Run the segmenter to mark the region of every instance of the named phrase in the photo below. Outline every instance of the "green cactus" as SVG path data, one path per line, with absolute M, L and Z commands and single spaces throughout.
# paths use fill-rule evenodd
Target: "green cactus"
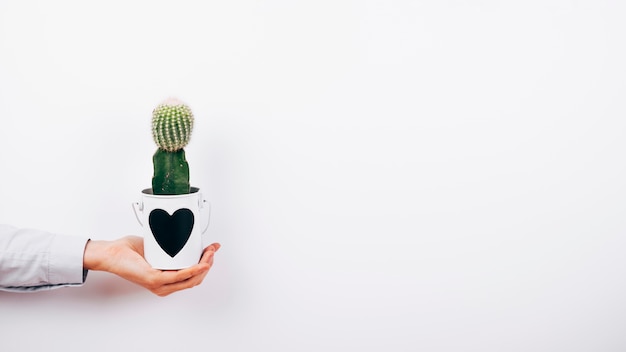
M 156 107 L 153 112 L 152 125 L 153 138 L 158 147 L 153 157 L 154 173 L 152 180 L 153 194 L 164 195 L 189 194 L 190 190 L 189 177 L 189 167 L 185 157 L 184 147 L 188 144 L 193 126 L 194 119 L 191 111 L 188 106 L 175 99 L 169 99 Z

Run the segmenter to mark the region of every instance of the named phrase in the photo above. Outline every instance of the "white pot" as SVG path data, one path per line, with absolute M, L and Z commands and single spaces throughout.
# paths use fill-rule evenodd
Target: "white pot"
M 143 226 L 144 240 L 144 256 L 147 262 L 154 268 L 164 270 L 176 270 L 189 267 L 198 263 L 203 252 L 202 234 L 209 228 L 210 206 L 202 197 L 200 190 L 192 186 L 189 194 L 175 195 L 154 195 L 151 188 L 143 189 L 141 196 L 141 202 L 132 203 L 138 222 Z M 200 226 L 201 212 L 208 213 L 206 224 L 201 230 Z

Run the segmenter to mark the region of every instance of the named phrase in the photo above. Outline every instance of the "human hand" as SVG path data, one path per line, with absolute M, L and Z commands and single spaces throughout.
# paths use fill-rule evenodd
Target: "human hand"
M 106 271 L 117 275 L 127 280 L 143 286 L 159 296 L 166 296 L 177 291 L 193 287 L 200 284 L 212 266 L 214 253 L 220 248 L 220 244 L 214 243 L 205 248 L 199 263 L 191 267 L 175 271 L 164 271 L 152 268 L 145 260 L 143 254 L 143 238 L 135 236 L 128 236 L 112 241 L 88 241 L 85 250 L 83 261 L 84 268 L 89 270 Z

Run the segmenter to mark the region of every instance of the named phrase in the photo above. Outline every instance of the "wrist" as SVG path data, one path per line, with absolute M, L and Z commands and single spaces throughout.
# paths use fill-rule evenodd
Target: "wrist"
M 89 270 L 103 270 L 104 262 L 106 258 L 105 252 L 107 245 L 107 241 L 98 241 L 90 240 L 86 243 L 83 259 L 83 268 Z

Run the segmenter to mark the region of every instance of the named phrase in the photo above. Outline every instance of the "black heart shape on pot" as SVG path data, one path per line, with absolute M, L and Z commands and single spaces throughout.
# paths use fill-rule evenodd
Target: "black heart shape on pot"
M 187 242 L 191 234 L 194 223 L 194 215 L 192 211 L 186 208 L 177 209 L 171 217 L 165 210 L 159 209 L 152 210 L 149 215 L 149 223 L 151 231 L 160 247 L 172 258 L 177 255 Z

